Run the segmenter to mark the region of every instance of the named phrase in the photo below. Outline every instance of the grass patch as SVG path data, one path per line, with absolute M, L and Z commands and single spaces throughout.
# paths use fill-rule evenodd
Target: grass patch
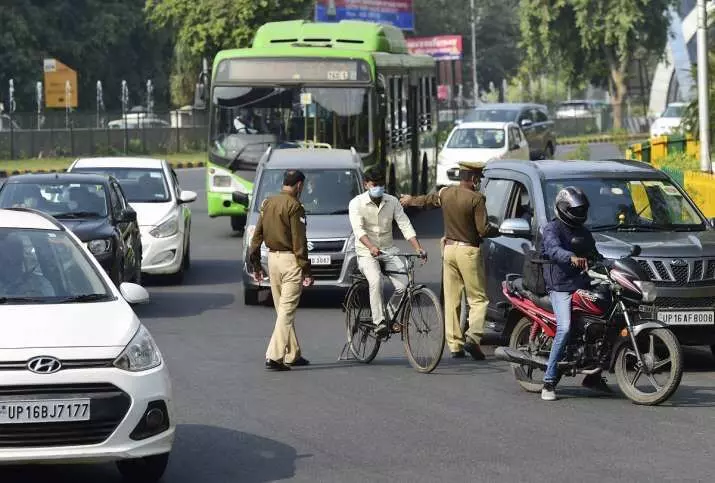
M 78 157 L 69 157 L 67 158 L 37 158 L 17 160 L 0 160 L 0 171 L 4 171 L 8 174 L 18 171 L 23 173 L 27 171 L 35 172 L 40 170 L 47 171 L 55 170 L 60 171 L 65 170 Z M 165 159 L 175 166 L 179 164 L 185 165 L 190 162 L 195 166 L 199 163 L 206 163 L 208 155 L 204 152 L 195 152 L 193 153 L 181 153 L 161 155 L 148 155 L 146 156 L 158 159 Z
M 604 134 L 585 135 L 581 136 L 561 137 L 557 138 L 557 145 L 572 145 L 586 143 L 586 144 L 601 143 L 611 143 L 620 145 L 624 145 L 624 141 L 632 141 L 645 142 L 644 139 L 647 139 L 647 134 L 639 133 L 635 134 L 613 133 L 602 133 Z

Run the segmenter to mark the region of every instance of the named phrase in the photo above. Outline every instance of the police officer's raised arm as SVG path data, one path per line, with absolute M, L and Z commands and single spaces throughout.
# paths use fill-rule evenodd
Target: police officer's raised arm
M 402 195 L 399 200 L 401 205 L 404 207 L 410 206 L 411 207 L 417 207 L 427 209 L 441 208 L 441 201 L 440 196 L 445 188 L 441 188 L 438 192 L 425 195 L 416 196 L 408 195 Z
M 302 271 L 303 277 L 307 284 L 312 284 L 312 280 L 310 266 L 310 261 L 308 255 L 306 228 L 306 218 L 304 209 L 301 204 L 296 202 L 294 206 L 290 208 L 289 217 L 293 251 L 296 257 L 297 262 Z

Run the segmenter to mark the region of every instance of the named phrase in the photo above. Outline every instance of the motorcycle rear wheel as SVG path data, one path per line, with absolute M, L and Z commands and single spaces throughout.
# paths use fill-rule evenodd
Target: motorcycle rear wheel
M 682 378 L 683 368 L 683 359 L 681 347 L 676 337 L 668 328 L 659 328 L 641 332 L 635 339 L 643 359 L 645 368 L 638 368 L 636 355 L 631 344 L 624 345 L 619 351 L 616 357 L 615 372 L 617 383 L 624 394 L 636 404 L 643 405 L 657 405 L 667 400 L 678 388 Z M 659 369 L 666 371 L 667 379 L 661 383 L 655 377 Z M 653 391 L 648 392 L 640 389 L 637 382 L 644 380 Z
M 540 392 L 543 387 L 543 371 L 514 363 L 511 363 L 511 370 L 516 380 L 523 390 L 527 392 L 534 393 Z M 509 347 L 518 350 L 523 351 L 527 350 L 532 321 L 525 317 L 518 321 L 511 334 Z

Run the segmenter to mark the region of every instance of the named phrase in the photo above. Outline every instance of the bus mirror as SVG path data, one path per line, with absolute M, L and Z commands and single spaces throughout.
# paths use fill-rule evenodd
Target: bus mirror
M 247 207 L 249 203 L 249 199 L 248 195 L 239 191 L 236 191 L 232 193 L 232 198 L 233 202 L 243 206 Z

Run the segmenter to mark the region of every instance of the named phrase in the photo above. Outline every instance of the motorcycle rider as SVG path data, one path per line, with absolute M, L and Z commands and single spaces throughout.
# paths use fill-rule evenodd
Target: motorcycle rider
M 575 254 L 571 245 L 573 238 L 578 237 L 583 239 L 587 245 L 596 247 L 592 234 L 583 226 L 587 219 L 589 206 L 589 201 L 582 189 L 572 186 L 564 187 L 557 195 L 555 203 L 555 218 L 544 227 L 543 234 L 542 256 L 554 263 L 544 265 L 544 278 L 549 294 L 557 324 L 557 330 L 551 348 L 541 396 L 544 401 L 556 401 L 555 387 L 560 379 L 558 364 L 561 360 L 568 342 L 571 320 L 571 295 L 579 289 L 589 289 L 590 279 L 586 273 L 588 266 L 588 258 Z M 583 386 L 596 390 L 609 391 L 604 378 L 599 374 L 587 375 L 583 382 Z

